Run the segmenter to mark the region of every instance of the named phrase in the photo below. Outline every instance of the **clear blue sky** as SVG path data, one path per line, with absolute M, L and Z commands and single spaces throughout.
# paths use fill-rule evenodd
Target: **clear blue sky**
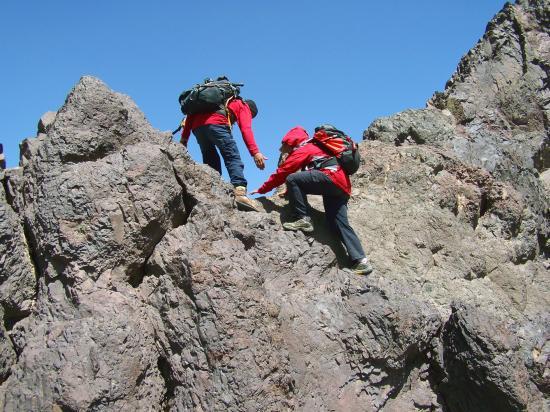
M 253 125 L 259 149 L 269 157 L 265 171 L 256 170 L 237 130 L 234 135 L 240 146 L 250 190 L 256 188 L 275 169 L 280 140 L 286 131 L 297 124 L 310 130 L 320 123 L 332 123 L 358 140 L 374 119 L 410 108 L 421 108 L 434 91 L 443 89 L 461 58 L 483 34 L 487 23 L 506 3 L 502 0 L 393 0 L 380 1 L 288 0 L 268 1 L 249 0 L 194 2 L 181 0 L 149 1 L 109 0 L 81 1 L 7 0 L 0 3 L 0 115 L 0 138 L 10 168 L 18 165 L 20 140 L 36 135 L 36 124 L 43 113 L 61 108 L 67 94 L 84 74 L 98 77 L 114 90 L 130 95 L 156 129 L 173 130 L 181 119 L 177 98 L 182 90 L 208 77 L 225 74 L 235 81 L 245 83 L 241 95 L 256 100 L 260 112 Z M 202 160 L 193 136 L 188 147 L 196 161 Z

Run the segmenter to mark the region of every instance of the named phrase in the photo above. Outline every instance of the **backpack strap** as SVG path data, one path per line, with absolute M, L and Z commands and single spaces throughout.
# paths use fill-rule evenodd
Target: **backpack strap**
M 223 111 L 224 109 L 225 113 L 228 123 L 230 130 L 232 129 L 231 113 L 228 106 L 231 101 L 238 99 L 242 100 L 243 99 L 239 96 L 237 96 L 235 95 L 228 98 L 225 103 L 224 106 Z
M 337 158 L 333 156 L 334 157 L 329 157 L 322 159 L 318 159 L 311 162 L 310 165 L 311 168 L 319 170 L 320 169 L 327 168 L 340 165 L 338 164 Z

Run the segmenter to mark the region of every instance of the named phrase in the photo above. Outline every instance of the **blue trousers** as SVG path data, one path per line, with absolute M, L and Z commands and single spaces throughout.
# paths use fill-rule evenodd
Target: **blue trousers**
M 219 150 L 222 157 L 231 182 L 235 187 L 240 186 L 247 187 L 247 181 L 244 176 L 244 166 L 239 153 L 237 145 L 231 133 L 229 126 L 212 124 L 207 124 L 194 129 L 192 133 L 196 136 L 203 158 L 203 163 L 209 165 L 221 175 L 222 173 L 220 157 L 217 150 Z
M 333 183 L 329 177 L 319 170 L 310 170 L 308 171 L 297 172 L 288 176 L 286 180 L 289 202 L 296 218 L 301 218 L 307 216 L 307 194 L 322 195 L 326 219 L 331 229 L 337 234 L 347 250 L 350 259 L 354 262 L 365 257 L 365 253 L 359 239 L 351 226 L 350 226 L 347 214 L 347 205 L 349 196 Z

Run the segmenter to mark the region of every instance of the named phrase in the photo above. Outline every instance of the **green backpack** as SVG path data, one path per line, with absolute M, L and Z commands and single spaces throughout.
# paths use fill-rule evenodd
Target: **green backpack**
M 197 84 L 193 87 L 181 93 L 179 100 L 181 110 L 184 115 L 203 113 L 217 112 L 226 115 L 226 103 L 232 98 L 238 98 L 242 84 L 230 82 L 227 77 L 222 76 L 214 80 L 208 78 L 201 84 Z

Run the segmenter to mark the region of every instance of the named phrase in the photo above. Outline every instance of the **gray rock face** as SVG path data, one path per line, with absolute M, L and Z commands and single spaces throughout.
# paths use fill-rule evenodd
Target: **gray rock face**
M 521 193 L 535 216 L 540 247 L 547 256 L 550 252 L 548 240 L 550 236 L 547 173 L 550 162 L 549 134 L 550 102 L 549 74 L 550 48 L 550 34 L 548 27 L 550 9 L 547 0 L 519 0 L 516 5 L 509 4 L 488 24 L 486 33 L 474 48 L 463 58 L 443 93 L 436 92 L 429 102 L 427 109 L 403 112 L 391 117 L 376 120 L 364 134 L 364 139 L 391 141 L 400 144 L 430 144 L 450 150 L 461 160 L 484 168 L 500 180 L 510 183 Z
M 14 203 L 11 195 L 13 188 L 6 184 L 6 190 L 1 186 L 0 191 L 0 231 L 1 235 L 0 250 L 0 274 L 1 278 L 0 289 L 0 300 L 5 311 L 4 316 L 4 323 L 12 324 L 22 317 L 29 314 L 33 306 L 36 295 L 36 275 L 25 233 L 24 225 L 14 209 Z M 17 171 L 2 171 L 0 177 L 4 181 L 13 181 L 17 179 Z
M 63 108 L 42 118 L 37 137 L 23 142 L 21 168 L 0 172 L 0 315 L 0 404 L 2 410 L 231 411 L 329 410 L 356 411 L 537 411 L 549 409 L 549 266 L 545 251 L 544 208 L 548 193 L 532 168 L 523 173 L 500 173 L 499 165 L 509 162 L 525 168 L 537 142 L 544 141 L 536 114 L 529 125 L 506 126 L 490 118 L 496 100 L 460 83 L 485 80 L 455 76 L 440 100 L 447 106 L 442 110 L 432 107 L 375 121 L 365 134 L 371 139 L 360 144 L 363 164 L 353 178 L 354 190 L 349 206 L 349 217 L 376 269 L 369 277 L 359 277 L 346 270 L 346 256 L 324 221 L 320 199 L 311 197 L 315 230 L 311 236 L 281 230 L 288 211 L 285 200 L 262 197 L 264 212 L 240 212 L 233 206 L 232 189 L 210 168 L 194 163 L 183 146 L 171 142 L 170 135 L 153 130 L 131 99 L 111 91 L 98 79 L 83 77 L 70 94 Z M 548 18 L 542 2 L 521 3 L 506 8 L 488 28 L 507 36 L 512 9 L 529 35 L 544 42 L 548 35 L 536 23 Z M 484 164 L 482 151 L 461 151 L 460 139 L 493 148 L 495 157 Z M 497 54 L 471 61 L 504 67 Z M 464 118 L 457 117 L 458 91 L 462 89 Z M 527 82 L 533 98 L 539 99 L 539 89 Z M 489 74 L 473 65 L 469 71 Z

